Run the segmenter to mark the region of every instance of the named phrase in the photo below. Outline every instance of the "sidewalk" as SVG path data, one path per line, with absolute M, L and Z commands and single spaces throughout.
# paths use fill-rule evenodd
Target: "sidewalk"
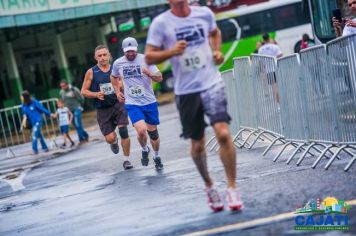
M 21 189 L 23 175 L 30 170 L 41 165 L 46 161 L 63 155 L 75 151 L 81 147 L 78 143 L 77 135 L 75 130 L 72 126 L 70 133 L 76 143 L 76 145 L 72 148 L 62 149 L 54 145 L 59 145 L 63 141 L 61 136 L 55 138 L 54 140 L 46 139 L 48 145 L 50 149 L 50 151 L 46 153 L 40 151 L 38 155 L 33 155 L 32 152 L 30 143 L 28 143 L 12 146 L 9 148 L 0 149 L 0 180 L 10 184 L 14 191 Z M 90 143 L 103 142 L 104 140 L 99 130 L 96 119 L 96 110 L 92 111 L 86 112 L 83 115 L 83 124 L 85 128 L 89 133 L 90 139 Z M 160 106 L 174 101 L 174 93 L 166 93 L 158 96 L 157 100 Z M 88 145 L 85 144 L 81 146 Z

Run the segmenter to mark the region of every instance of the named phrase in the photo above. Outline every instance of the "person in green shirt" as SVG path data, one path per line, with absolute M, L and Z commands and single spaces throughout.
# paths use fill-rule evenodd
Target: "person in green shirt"
M 74 117 L 73 123 L 75 127 L 78 134 L 78 137 L 81 144 L 87 142 L 89 138 L 89 137 L 88 133 L 84 130 L 82 123 L 82 110 L 83 110 L 82 106 L 84 102 L 84 98 L 81 94 L 79 89 L 76 87 L 69 84 L 66 80 L 62 80 L 60 83 L 60 89 L 61 87 L 60 95 L 60 99 L 64 101 L 65 106 L 73 113 Z

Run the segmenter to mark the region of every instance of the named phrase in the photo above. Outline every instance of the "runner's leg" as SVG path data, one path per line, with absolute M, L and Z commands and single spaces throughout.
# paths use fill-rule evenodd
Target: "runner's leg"
M 218 122 L 213 125 L 213 127 L 215 132 L 216 138 L 220 146 L 219 152 L 220 158 L 224 166 L 226 174 L 227 180 L 227 186 L 230 187 L 235 188 L 236 186 L 235 180 L 236 178 L 236 152 L 235 147 L 233 144 L 231 136 L 229 130 L 228 124 L 224 122 Z

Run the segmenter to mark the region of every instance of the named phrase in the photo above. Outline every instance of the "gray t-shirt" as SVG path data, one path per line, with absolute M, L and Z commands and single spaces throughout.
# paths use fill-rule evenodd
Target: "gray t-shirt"
M 148 66 L 145 61 L 144 54 L 137 54 L 135 60 L 131 61 L 127 60 L 126 56 L 121 57 L 114 62 L 112 70 L 112 75 L 115 77 L 120 77 L 123 79 L 125 100 L 125 104 L 132 105 L 139 105 L 141 106 L 150 104 L 156 102 L 156 98 L 153 91 L 152 84 L 152 79 L 145 75 L 141 69 L 146 68 L 152 73 L 159 72 L 157 66 L 153 65 Z
M 175 56 L 170 59 L 175 80 L 174 88 L 177 95 L 189 94 L 206 90 L 221 80 L 221 75 L 213 61 L 212 50 L 209 43 L 209 33 L 217 28 L 213 12 L 208 7 L 195 7 L 191 6 L 191 13 L 186 17 L 177 17 L 169 10 L 161 14 L 154 19 L 149 29 L 147 40 L 147 44 L 157 47 L 163 46 L 166 49 L 172 48 L 178 41 L 183 40 L 187 41 L 188 45 L 182 56 Z
M 67 108 L 71 111 L 74 112 L 74 110 L 78 108 L 81 109 L 81 107 L 84 102 L 84 98 L 81 94 L 79 89 L 77 87 L 70 85 L 68 90 L 63 90 L 63 88 L 60 92 L 60 99 L 64 100 L 64 103 Z

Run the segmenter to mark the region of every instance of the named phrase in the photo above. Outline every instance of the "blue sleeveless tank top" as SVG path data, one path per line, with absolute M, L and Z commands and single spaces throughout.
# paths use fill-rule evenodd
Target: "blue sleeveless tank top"
M 111 83 L 110 79 L 110 75 L 112 70 L 112 67 L 109 68 L 111 69 L 107 72 L 103 72 L 96 64 L 93 68 L 92 66 L 93 73 L 93 77 L 90 89 L 93 92 L 99 92 L 101 89 L 101 87 L 105 89 L 105 91 L 106 89 L 108 94 L 104 96 L 104 100 L 100 100 L 96 98 L 94 100 L 94 106 L 98 109 L 111 107 L 115 105 L 118 101 L 117 97 L 114 91 L 111 91 L 110 86 L 109 86 Z

